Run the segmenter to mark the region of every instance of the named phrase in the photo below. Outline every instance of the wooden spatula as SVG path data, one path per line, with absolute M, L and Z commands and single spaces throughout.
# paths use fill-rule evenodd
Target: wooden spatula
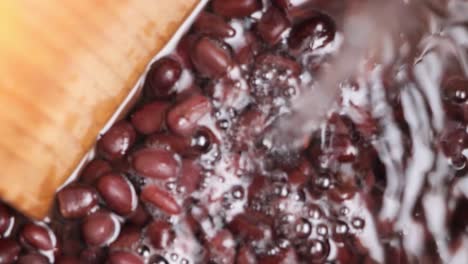
M 128 94 L 151 60 L 170 38 L 195 7 L 199 0 L 46 0 L 1 0 L 0 6 L 0 198 L 28 216 L 40 219 L 48 213 L 55 191 L 67 178 L 94 143 L 99 132 Z

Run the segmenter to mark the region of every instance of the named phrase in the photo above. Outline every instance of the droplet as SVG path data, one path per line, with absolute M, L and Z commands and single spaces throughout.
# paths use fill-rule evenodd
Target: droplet
M 304 238 L 309 236 L 312 230 L 312 224 L 308 221 L 305 219 L 301 219 L 297 225 L 296 226 L 296 230 L 295 230 L 299 237 L 303 237 Z
M 364 228 L 365 224 L 365 221 L 363 219 L 356 217 L 357 218 L 353 218 L 352 222 L 352 226 L 357 229 L 361 229 Z
M 319 236 L 327 236 L 328 234 L 328 227 L 324 224 L 319 224 L 316 231 Z
M 311 218 L 316 220 L 320 219 L 323 215 L 323 213 L 319 206 L 317 205 L 311 205 L 310 204 L 308 213 Z
M 150 250 L 147 245 L 143 245 L 139 247 L 137 253 L 138 251 L 138 254 L 146 258 L 150 256 Z

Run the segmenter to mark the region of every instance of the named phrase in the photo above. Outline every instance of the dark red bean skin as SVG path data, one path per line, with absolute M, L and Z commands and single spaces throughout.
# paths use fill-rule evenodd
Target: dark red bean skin
M 319 48 L 323 47 L 330 43 L 334 39 L 336 28 L 334 23 L 332 19 L 325 15 L 319 15 L 311 18 L 299 24 L 293 28 L 290 34 L 288 41 L 289 47 L 298 52 L 302 52 L 308 50 L 312 51 Z
M 289 22 L 280 10 L 274 7 L 270 7 L 262 17 L 258 23 L 256 28 L 258 33 L 262 38 L 266 42 L 271 45 L 277 44 L 281 39 L 282 34 L 289 28 Z
M 157 133 L 151 135 L 146 138 L 145 142 L 145 146 L 152 148 L 156 148 L 171 151 L 183 155 L 189 150 L 190 146 L 190 138 L 183 137 L 169 133 Z
M 102 246 L 108 243 L 113 242 L 109 240 L 113 237 L 114 233 L 118 227 L 117 224 L 112 217 L 110 213 L 102 211 L 99 211 L 86 217 L 83 222 L 81 228 L 83 237 L 86 243 L 90 246 Z
M 8 208 L 2 204 L 0 204 L 0 236 L 1 236 L 6 232 L 9 227 L 11 223 L 11 216 L 10 212 Z
M 128 219 L 129 222 L 136 226 L 141 227 L 143 226 L 149 221 L 150 217 L 149 213 L 147 211 L 140 202 L 138 205 L 135 211 Z
M 151 103 L 145 105 L 140 109 L 133 114 L 131 118 L 131 121 L 136 130 L 142 134 L 148 135 L 153 133 L 159 130 L 163 127 L 165 120 L 166 112 L 169 106 L 169 103 L 163 102 L 158 101 Z
M 214 39 L 207 37 L 201 37 L 195 42 L 192 50 L 191 57 L 193 63 L 198 72 L 203 75 L 210 78 L 214 78 L 219 77 L 225 74 L 229 68 L 233 65 L 233 61 L 231 55 L 228 50 L 222 47 L 221 43 Z
M 140 243 L 141 235 L 141 231 L 138 227 L 132 226 L 125 226 L 116 240 L 110 245 L 110 249 L 114 251 L 117 250 L 136 250 Z
M 149 93 L 157 98 L 168 98 L 174 91 L 173 87 L 180 78 L 182 72 L 182 68 L 180 64 L 175 60 L 171 58 L 166 57 L 159 60 L 154 63 L 148 73 L 146 81 L 146 87 L 149 91 Z
M 210 115 L 212 110 L 212 106 L 210 101 L 207 97 L 200 95 L 196 95 L 192 97 L 175 105 L 168 113 L 167 120 L 169 128 L 175 133 L 184 136 L 189 136 L 194 134 L 199 126 L 198 122 L 204 117 Z
M 80 254 L 80 263 L 95 264 L 100 264 L 105 263 L 106 252 L 105 252 L 103 248 L 97 247 L 91 247 L 84 249 Z
M 182 163 L 182 168 L 180 178 L 178 179 L 179 185 L 184 187 L 184 191 L 186 195 L 190 195 L 192 192 L 196 190 L 199 185 L 200 182 L 202 177 L 202 169 L 196 160 L 185 159 Z
M 210 251 L 210 259 L 215 261 L 217 263 L 234 263 L 236 255 L 236 251 L 234 246 L 235 242 L 233 235 L 227 230 L 223 229 L 218 232 L 208 243 Z
M 236 258 L 236 264 L 257 264 L 257 262 L 254 254 L 251 249 L 245 246 L 243 246 L 238 250 Z
M 155 220 L 148 226 L 146 235 L 148 236 L 150 240 L 152 245 L 157 249 L 164 249 L 169 247 L 172 243 L 175 237 L 174 231 L 172 229 L 172 225 L 168 222 L 161 220 Z
M 228 17 L 241 17 L 248 16 L 256 11 L 261 9 L 262 6 L 261 1 L 257 0 L 212 0 L 212 8 L 214 12 L 223 16 Z
M 33 224 L 26 224 L 23 228 L 21 232 L 21 238 L 28 244 L 37 249 L 42 250 L 49 250 L 53 249 L 54 245 L 51 236 L 49 232 L 45 227 Z
M 132 211 L 136 209 L 137 202 L 136 198 L 136 194 L 133 185 L 131 185 L 129 181 L 122 176 L 114 173 L 110 173 L 103 176 L 98 180 L 97 185 L 97 189 L 110 209 L 121 215 L 129 215 Z
M 217 15 L 207 12 L 201 12 L 198 17 L 193 26 L 197 33 L 203 34 L 214 37 L 224 38 L 233 37 L 235 34 L 235 30 L 221 17 Z
M 68 186 L 61 190 L 57 193 L 57 197 L 59 210 L 61 214 L 64 218 L 70 219 L 74 219 L 81 218 L 87 215 L 93 208 L 97 206 L 97 194 L 93 189 L 89 187 L 79 186 Z
M 162 180 L 177 177 L 180 171 L 180 165 L 176 158 L 174 152 L 162 149 L 157 149 L 145 148 L 147 149 L 142 149 L 134 153 L 132 160 L 133 167 L 138 174 L 142 176 Z
M 466 102 L 468 98 L 468 79 L 465 79 L 461 77 L 452 77 L 444 83 L 444 91 L 443 89 L 444 99 L 447 101 L 454 104 L 461 104 Z
M 157 186 L 153 185 L 149 185 L 142 190 L 141 197 L 142 200 L 151 204 L 157 207 L 168 214 L 174 215 L 180 214 L 182 209 L 175 199 L 173 198 L 171 194 L 166 192 L 162 190 Z
M 69 256 L 62 256 L 57 259 L 56 264 L 81 264 L 80 260 L 78 258 Z
M 19 257 L 17 264 L 49 264 L 49 260 L 44 256 L 36 253 L 33 253 Z
M 5 264 L 10 264 L 15 263 L 18 258 L 18 255 L 21 249 L 18 243 L 15 241 L 11 239 L 0 239 L 0 263 Z
M 112 168 L 110 164 L 106 161 L 98 159 L 95 159 L 90 162 L 87 165 L 81 173 L 80 177 L 80 181 L 86 184 L 92 184 L 101 176 L 107 173 L 112 171 Z
M 112 252 L 109 257 L 106 263 L 109 264 L 144 264 L 143 260 L 138 256 L 129 252 L 121 251 L 117 251 L 119 252 Z
M 135 142 L 136 138 L 136 134 L 135 130 L 131 124 L 125 121 L 120 121 L 112 126 L 99 140 L 97 144 L 97 150 L 100 155 L 106 159 L 111 161 L 118 160 L 124 157 Z

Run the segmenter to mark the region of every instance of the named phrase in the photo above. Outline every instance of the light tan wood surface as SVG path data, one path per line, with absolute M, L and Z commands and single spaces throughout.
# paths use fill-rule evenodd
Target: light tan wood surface
M 194 8 L 199 0 L 0 0 L 0 197 L 17 209 L 34 218 L 43 218 L 48 212 L 56 189 L 65 181 L 84 155 L 93 145 L 99 132 L 133 87 L 150 60 L 164 45 Z

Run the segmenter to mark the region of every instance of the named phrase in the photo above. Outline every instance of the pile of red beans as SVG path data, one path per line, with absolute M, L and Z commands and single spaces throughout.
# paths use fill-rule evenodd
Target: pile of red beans
M 380 210 L 386 183 L 384 166 L 371 142 L 380 135 L 377 122 L 370 117 L 359 124 L 345 114 L 332 113 L 326 125 L 329 129 L 317 131 L 305 140 L 302 148 L 294 149 L 265 140 L 264 134 L 274 130 L 279 117 L 291 114 L 291 102 L 311 88 L 314 78 L 323 70 L 329 71 L 328 62 L 339 49 L 338 36 L 342 27 L 340 19 L 351 1 L 289 0 L 212 0 L 171 54 L 156 61 L 149 71 L 144 88 L 144 94 L 128 117 L 116 123 L 97 141 L 96 156 L 84 169 L 78 179 L 57 192 L 54 210 L 45 222 L 33 222 L 0 203 L 0 263 L 34 263 L 183 264 L 209 263 L 215 264 L 376 263 L 371 244 L 363 239 L 372 237 L 370 229 L 375 229 L 382 244 L 384 262 L 410 263 L 401 243 L 384 243 L 402 235 L 392 230 L 392 223 L 378 221 L 375 216 Z M 468 144 L 463 118 L 468 89 L 468 81 L 462 77 L 449 81 L 445 101 L 448 111 L 453 111 L 454 134 L 446 138 L 445 151 L 462 170 L 466 161 L 461 152 Z M 453 218 L 449 219 L 451 241 L 458 241 L 468 230 L 468 203 L 466 199 L 457 203 Z M 439 262 L 433 241 L 428 241 L 427 259 Z M 405 132 L 404 119 L 398 119 L 398 96 L 395 96 L 395 116 Z

